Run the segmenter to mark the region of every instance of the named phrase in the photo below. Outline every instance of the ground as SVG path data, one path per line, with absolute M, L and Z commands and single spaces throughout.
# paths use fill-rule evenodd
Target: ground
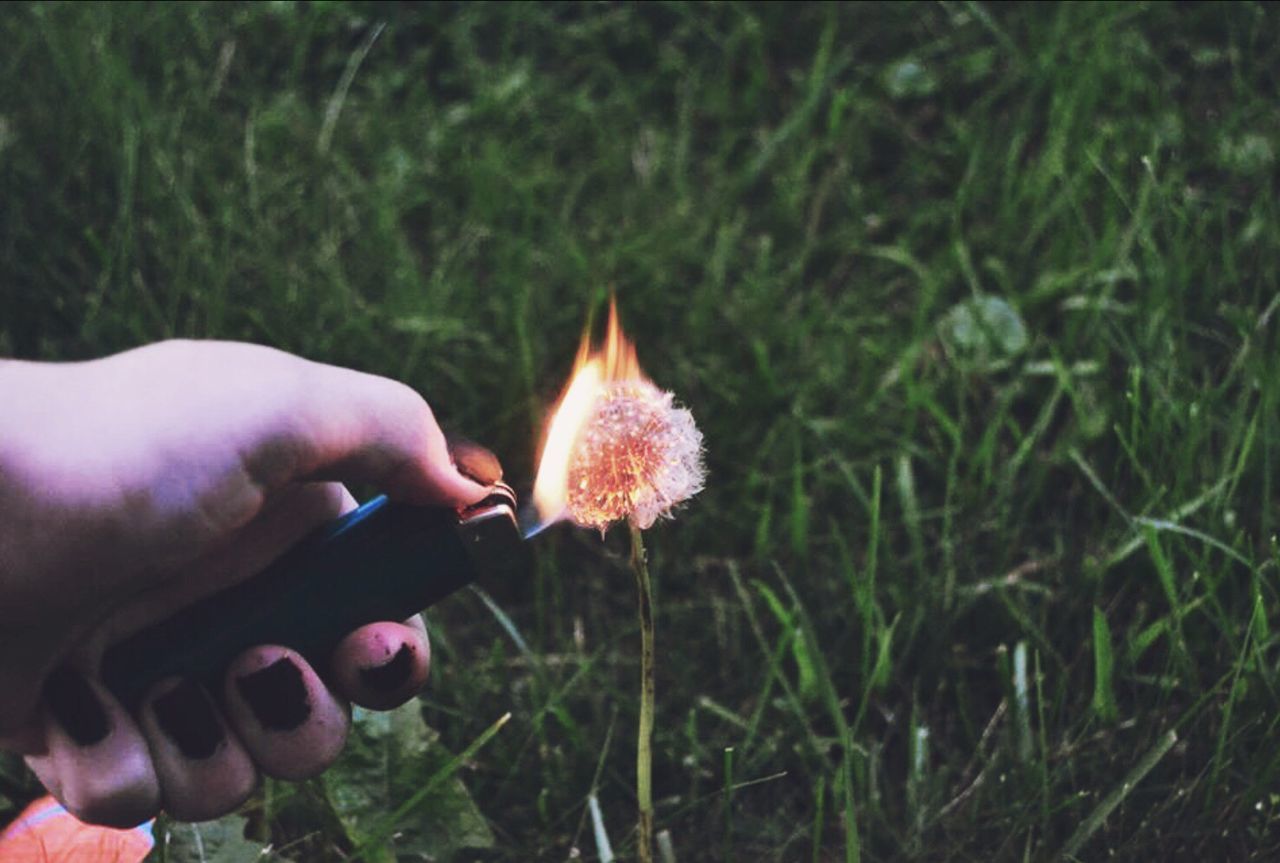
M 648 373 L 692 410 L 707 439 L 708 489 L 648 537 L 658 596 L 657 821 L 682 861 L 1266 859 L 1280 852 L 1277 515 L 1280 267 L 1280 14 L 1267 4 L 449 5 L 272 4 L 10 5 L 0 21 L 0 355 L 50 359 L 84 358 L 171 336 L 246 339 L 400 378 L 422 391 L 447 423 L 498 451 L 514 484 L 527 490 L 543 416 L 566 376 L 585 320 L 600 318 L 612 291 Z M 436 663 L 421 712 L 441 737 L 425 751 L 473 751 L 442 774 L 462 781 L 483 818 L 465 860 L 598 860 L 586 804 L 594 789 L 616 854 L 631 858 L 638 643 L 625 536 L 554 529 L 539 539 L 531 577 L 464 594 L 430 611 Z M 250 837 L 305 860 L 383 855 L 386 832 L 352 829 L 352 805 L 395 816 L 394 830 L 436 832 L 447 806 L 410 806 L 354 771 L 298 789 L 270 783 L 245 812 Z M 12 765 L 0 771 L 0 796 L 16 806 L 32 787 Z M 513 716 L 491 739 L 477 740 L 506 711 Z

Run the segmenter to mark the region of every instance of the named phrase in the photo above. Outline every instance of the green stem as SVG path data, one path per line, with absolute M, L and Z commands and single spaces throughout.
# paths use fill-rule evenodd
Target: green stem
M 652 863 L 654 820 L 651 785 L 652 741 L 655 697 L 654 664 L 654 623 L 651 587 L 641 529 L 630 523 L 631 547 L 631 565 L 637 579 L 638 595 L 638 611 L 641 633 L 641 684 L 637 760 L 636 787 L 638 806 L 638 859 L 643 863 Z

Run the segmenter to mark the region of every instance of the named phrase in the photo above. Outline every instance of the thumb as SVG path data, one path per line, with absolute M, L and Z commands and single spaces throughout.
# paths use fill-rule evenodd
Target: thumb
M 370 483 L 393 498 L 416 504 L 468 505 L 483 498 L 487 489 L 458 472 L 443 434 L 429 406 L 419 394 L 407 386 L 385 378 L 310 361 L 298 384 L 304 389 L 284 425 L 284 438 L 265 441 L 249 457 L 249 471 L 271 488 L 290 481 L 308 480 Z

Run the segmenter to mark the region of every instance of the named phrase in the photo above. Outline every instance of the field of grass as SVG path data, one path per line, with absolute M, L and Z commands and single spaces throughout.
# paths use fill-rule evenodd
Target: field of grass
M 250 340 L 395 377 L 421 390 L 448 424 L 495 449 L 516 486 L 528 489 L 542 416 L 565 378 L 584 322 L 614 293 L 647 371 L 691 408 L 707 438 L 708 490 L 648 538 L 658 597 L 657 821 L 680 860 L 798 861 L 1136 859 L 1270 859 L 1280 852 L 1280 319 L 1280 12 L 1265 4 L 1116 5 L 443 5 L 270 3 L 257 5 L 25 5 L 0 8 L 0 355 L 53 359 L 89 357 L 172 336 Z M 420 706 L 439 743 L 398 713 L 404 732 L 363 720 L 368 763 L 301 787 L 269 783 L 239 819 L 220 826 L 230 860 L 265 842 L 296 860 L 384 859 L 426 834 L 481 846 L 461 861 L 601 860 L 586 802 L 594 792 L 616 856 L 634 858 L 633 767 L 639 644 L 625 538 L 556 528 L 540 539 L 531 578 L 460 595 L 430 612 L 436 664 Z M 0 768 L 0 816 L 32 789 L 12 767 Z

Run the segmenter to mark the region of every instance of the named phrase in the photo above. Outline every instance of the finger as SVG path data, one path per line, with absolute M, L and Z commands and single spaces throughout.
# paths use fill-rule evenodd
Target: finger
M 0 744 L 0 749 L 25 754 L 37 754 L 44 744 L 44 730 L 36 709 L 41 697 L 41 685 L 46 676 L 62 659 L 59 652 L 64 644 L 81 636 L 87 627 L 71 615 L 64 615 L 58 618 L 60 626 L 53 626 L 40 614 L 6 616 L 0 611 L 0 658 Z M 0 575 L 0 583 L 4 582 L 7 575 Z
M 73 416 L 92 406 L 91 416 L 112 416 L 119 387 L 143 387 L 155 396 L 114 420 L 111 441 L 146 441 L 145 458 L 125 450 L 163 475 L 189 470 L 192 450 L 211 455 L 211 475 L 228 481 L 231 491 L 202 495 L 199 515 L 216 526 L 231 529 L 252 517 L 263 493 L 306 479 L 370 482 L 398 499 L 419 503 L 468 504 L 484 497 L 484 487 L 461 476 L 450 462 L 443 435 L 430 407 L 415 390 L 390 379 L 311 361 L 276 349 L 246 343 L 177 340 L 154 344 L 83 365 L 84 382 L 60 399 L 59 410 Z M 220 459 L 227 452 L 234 453 L 234 468 L 249 475 L 227 476 Z M 78 436 L 68 434 L 73 446 L 81 446 Z M 190 421 L 172 422 L 179 413 Z M 56 394 L 70 387 L 53 387 Z
M 420 395 L 408 387 L 392 380 L 313 362 L 303 380 L 304 392 L 297 405 L 283 421 L 284 440 L 271 439 L 247 461 L 251 473 L 268 483 L 300 478 L 370 482 L 391 496 L 413 503 L 461 505 L 477 502 L 487 493 L 484 486 L 459 474 L 450 457 L 446 441 L 432 411 Z M 280 478 L 280 445 L 294 454 L 293 476 Z
M 425 628 L 419 615 L 402 624 L 387 622 L 371 624 L 354 631 L 344 638 L 332 654 L 331 665 L 333 682 L 339 694 L 356 703 L 369 708 L 384 710 L 398 706 L 413 697 L 425 683 L 429 672 L 430 650 Z
M 45 753 L 27 758 L 27 762 L 67 810 L 84 822 L 122 828 L 133 827 L 156 815 L 160 800 L 159 786 L 144 736 L 125 710 L 100 684 L 63 665 L 49 676 L 44 687 Z
M 105 647 L 157 620 L 163 619 L 175 611 L 253 575 L 318 526 L 356 507 L 356 503 L 345 487 L 337 483 L 306 483 L 294 487 L 271 501 L 260 516 L 241 531 L 234 541 L 192 568 L 180 578 L 143 592 L 118 609 L 79 646 L 73 656 L 81 667 L 95 667 Z M 42 726 L 36 736 L 26 727 L 2 740 L 3 745 L 24 753 L 35 754 L 44 746 L 44 732 Z M 47 783 L 58 780 L 46 769 Z
M 257 773 L 250 756 L 236 736 L 232 734 L 207 693 L 198 685 L 186 680 L 168 679 L 152 690 L 139 717 L 160 786 L 162 809 L 177 820 L 194 822 L 214 819 L 234 810 L 250 796 L 257 782 Z
M 304 779 L 319 774 L 335 760 L 342 749 L 350 723 L 349 711 L 325 686 L 308 663 L 292 650 L 277 646 L 260 646 L 244 652 L 231 665 L 226 676 L 224 693 L 228 719 L 245 748 L 262 772 L 277 778 L 293 780 Z

